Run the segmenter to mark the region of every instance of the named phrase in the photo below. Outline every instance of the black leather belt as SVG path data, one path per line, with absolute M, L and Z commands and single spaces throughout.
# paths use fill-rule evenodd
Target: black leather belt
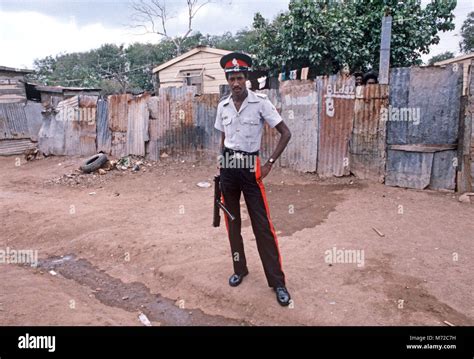
M 248 152 L 237 150 L 230 149 L 226 147 L 224 149 L 224 153 L 235 154 L 239 154 L 251 156 L 257 155 L 257 156 L 259 155 L 259 151 L 253 152 Z

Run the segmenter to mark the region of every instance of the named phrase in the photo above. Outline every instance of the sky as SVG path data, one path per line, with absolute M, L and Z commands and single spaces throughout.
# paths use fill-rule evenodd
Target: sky
M 106 0 L 93 1 L 89 0 L 28 0 L 0 0 L 0 65 L 21 68 L 32 68 L 34 59 L 62 53 L 85 51 L 99 47 L 104 43 L 127 44 L 135 42 L 146 42 L 157 43 L 160 39 L 157 34 L 140 35 L 141 30 L 132 28 L 132 14 L 131 1 L 120 0 L 116 1 Z M 287 10 L 289 0 L 215 0 L 210 4 L 204 6 L 197 15 L 192 28 L 204 34 L 220 35 L 227 31 L 235 32 L 243 27 L 251 27 L 254 13 L 259 12 L 266 18 L 272 19 L 280 12 Z M 441 40 L 439 45 L 432 47 L 429 55 L 422 56 L 424 61 L 437 54 L 447 51 L 459 53 L 460 29 L 468 13 L 474 10 L 474 0 L 458 0 L 458 5 L 454 12 L 456 27 L 454 31 L 440 34 Z M 187 18 L 184 0 L 167 0 L 168 8 L 175 16 L 169 23 L 168 33 L 173 34 L 181 34 L 186 25 Z M 426 3 L 430 0 L 422 0 Z

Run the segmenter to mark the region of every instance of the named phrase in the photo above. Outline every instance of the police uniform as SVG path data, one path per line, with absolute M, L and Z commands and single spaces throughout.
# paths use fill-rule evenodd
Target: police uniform
M 253 162 L 256 166 L 238 166 L 234 167 L 222 165 L 220 170 L 221 180 L 222 200 L 230 212 L 236 219 L 230 222 L 225 214 L 225 220 L 233 259 L 234 273 L 241 277 L 245 276 L 248 272 L 241 229 L 240 198 L 242 192 L 246 203 L 257 245 L 258 250 L 269 286 L 274 288 L 285 287 L 285 278 L 275 230 L 271 220 L 264 185 L 261 179 L 259 153 L 264 125 L 265 121 L 272 129 L 283 120 L 275 108 L 265 95 L 249 91 L 238 112 L 230 95 L 222 99 L 218 106 L 215 128 L 220 131 L 225 133 L 224 152 L 225 158 L 231 157 L 248 164 Z M 237 53 L 224 56 L 220 63 L 227 73 L 227 68 L 232 67 L 231 71 L 239 71 L 247 64 L 239 58 Z M 242 161 L 247 156 L 253 156 L 254 161 Z

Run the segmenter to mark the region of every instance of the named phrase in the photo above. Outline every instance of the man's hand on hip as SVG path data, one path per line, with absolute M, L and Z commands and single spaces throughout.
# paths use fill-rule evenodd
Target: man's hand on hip
M 262 168 L 261 166 L 261 180 L 263 179 L 270 173 L 272 166 L 271 164 L 267 162 Z

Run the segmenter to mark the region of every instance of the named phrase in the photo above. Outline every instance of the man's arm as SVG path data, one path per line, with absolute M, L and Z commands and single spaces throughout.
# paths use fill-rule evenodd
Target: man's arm
M 276 148 L 271 157 L 276 161 L 280 156 L 287 146 L 291 138 L 291 133 L 284 121 L 282 121 L 275 127 L 280 134 L 280 138 Z M 265 178 L 271 170 L 272 164 L 268 160 L 261 169 L 261 179 Z
M 222 153 L 224 149 L 225 134 L 223 131 L 221 134 L 221 153 Z

